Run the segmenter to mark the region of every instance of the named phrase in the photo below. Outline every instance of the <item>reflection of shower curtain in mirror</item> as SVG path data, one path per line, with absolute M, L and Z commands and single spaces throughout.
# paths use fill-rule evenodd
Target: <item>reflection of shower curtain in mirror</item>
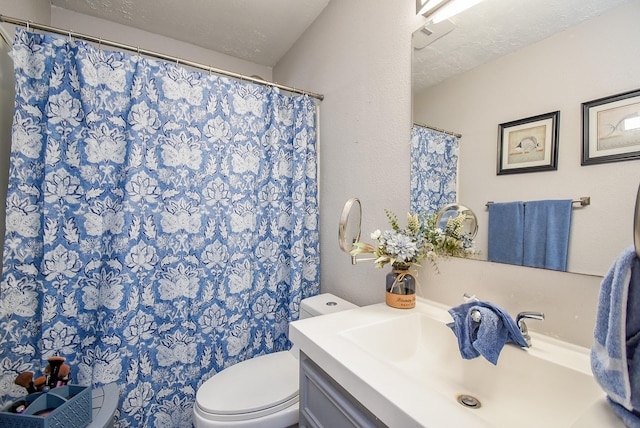
M 319 293 L 319 264 L 316 134 L 316 104 L 309 97 L 284 95 L 275 89 L 199 72 L 137 56 L 99 50 L 83 42 L 18 30 L 13 52 L 16 74 L 16 94 L 0 307 L 0 403 L 24 395 L 25 389 L 12 383 L 20 372 L 31 371 L 40 377 L 49 356 L 65 356 L 74 383 L 98 385 L 117 382 L 120 392 L 117 426 L 191 427 L 191 412 L 198 386 L 221 369 L 256 355 L 288 349 L 288 322 L 298 317 L 300 299 Z
M 442 207 L 448 204 L 457 202 L 457 169 L 459 146 L 459 138 L 455 136 L 413 124 L 411 132 L 411 213 L 423 212 L 429 214 L 435 213 Z

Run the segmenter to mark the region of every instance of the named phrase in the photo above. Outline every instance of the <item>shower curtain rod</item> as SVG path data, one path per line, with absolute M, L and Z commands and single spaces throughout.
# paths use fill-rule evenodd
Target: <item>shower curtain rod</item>
M 423 123 L 417 122 L 413 122 L 413 124 L 421 127 L 440 132 L 460 138 L 462 137 L 462 134 L 450 131 L 428 125 Z
M 324 95 L 307 91 L 249 76 L 191 61 L 134 46 L 107 40 L 97 37 L 36 23 L 26 20 L 6 16 L 0 14 L 0 22 L 5 22 L 10 24 L 23 26 L 29 29 L 33 29 L 61 35 L 66 35 L 73 38 L 108 46 L 135 52 L 147 56 L 191 67 L 238 79 L 242 81 L 247 81 L 267 86 L 276 87 L 294 93 L 305 95 L 323 101 Z M 12 42 L 6 38 L 5 31 L 0 31 L 0 34 L 10 47 Z

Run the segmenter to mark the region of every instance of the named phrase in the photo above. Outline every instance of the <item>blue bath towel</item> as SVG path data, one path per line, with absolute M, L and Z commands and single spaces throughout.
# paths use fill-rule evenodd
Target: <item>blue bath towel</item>
M 515 322 L 505 310 L 489 302 L 477 301 L 471 301 L 448 310 L 455 322 L 447 324 L 454 332 L 457 337 L 461 356 L 465 359 L 472 359 L 481 355 L 493 364 L 496 365 L 503 346 L 508 342 L 513 342 L 522 347 L 528 347 L 526 342 Z M 472 313 L 477 310 L 481 316 L 479 321 L 474 320 Z
M 488 248 L 488 260 L 490 261 L 520 265 L 523 263 L 524 214 L 524 204 L 520 201 L 515 202 L 499 203 L 493 203 L 489 205 Z
M 549 200 L 525 202 L 524 213 L 524 238 L 523 265 L 563 271 L 567 270 L 568 251 L 572 210 L 572 200 Z
M 640 259 L 636 258 L 635 249 L 632 245 L 618 257 L 604 278 L 601 284 L 594 334 L 594 341 L 591 351 L 591 366 L 595 378 L 607 394 L 612 407 L 628 427 L 640 427 L 640 349 L 638 345 L 640 341 Z

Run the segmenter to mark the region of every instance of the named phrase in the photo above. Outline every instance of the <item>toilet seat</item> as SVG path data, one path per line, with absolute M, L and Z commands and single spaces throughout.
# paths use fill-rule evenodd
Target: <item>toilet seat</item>
M 298 400 L 299 376 L 298 361 L 290 351 L 282 351 L 256 357 L 234 365 L 216 374 L 202 385 L 198 390 L 196 396 L 196 402 L 200 415 L 211 421 L 242 421 L 262 417 L 276 413 L 296 404 Z

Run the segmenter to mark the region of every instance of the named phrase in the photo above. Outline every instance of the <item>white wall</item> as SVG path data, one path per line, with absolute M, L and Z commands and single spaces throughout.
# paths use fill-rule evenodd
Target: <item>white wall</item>
M 634 1 L 538 43 L 485 65 L 416 95 L 414 99 L 414 119 L 461 133 L 459 200 L 472 208 L 479 218 L 478 242 L 484 244 L 479 249 L 486 255 L 488 211 L 485 207 L 486 201 L 500 201 L 577 198 L 583 196 L 591 196 L 591 206 L 573 210 L 568 271 L 604 275 L 617 255 L 632 242 L 632 229 L 635 198 L 640 180 L 640 160 L 585 166 L 581 166 L 581 103 L 624 92 L 640 89 L 640 47 L 631 40 L 640 40 L 640 26 L 636 23 L 640 13 L 640 1 Z M 560 110 L 558 169 L 554 171 L 496 176 L 498 124 L 546 113 Z
M 51 9 L 50 0 L 0 0 L 0 10 L 3 15 L 15 18 L 25 19 L 47 25 L 50 25 L 51 15 Z M 11 34 L 14 27 L 8 24 L 2 24 L 2 26 L 11 29 Z
M 339 250 L 337 238 L 339 217 L 344 203 L 352 196 L 360 198 L 363 209 L 363 234 L 367 236 L 375 229 L 387 224 L 384 208 L 405 214 L 409 207 L 409 135 L 411 120 L 410 89 L 411 41 L 410 21 L 415 12 L 412 1 L 360 0 L 332 0 L 320 16 L 274 69 L 274 76 L 277 81 L 325 94 L 320 110 L 320 191 L 321 289 L 360 304 L 379 302 L 384 299 L 384 270 L 375 270 L 370 263 L 351 266 L 349 256 Z

